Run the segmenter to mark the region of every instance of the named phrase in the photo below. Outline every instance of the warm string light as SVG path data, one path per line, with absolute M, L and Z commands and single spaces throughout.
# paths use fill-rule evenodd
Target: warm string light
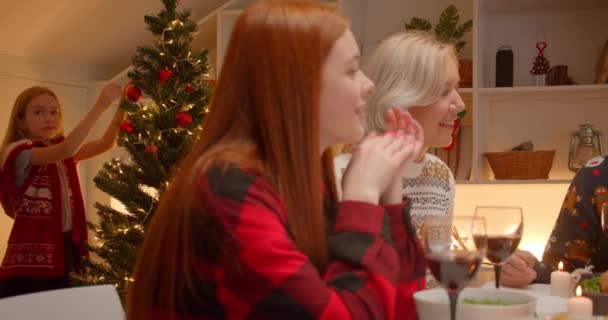
M 170 131 L 176 134 L 184 131 L 188 135 L 192 135 L 192 132 L 185 128 L 170 128 L 162 130 L 153 135 L 150 131 L 146 131 L 146 136 L 154 138 L 144 138 L 140 132 L 136 137 L 136 141 L 130 141 L 129 137 L 124 136 L 121 138 L 123 142 L 127 143 L 131 145 L 149 145 L 151 142 L 151 140 L 158 142 L 162 141 L 162 134 Z M 116 169 L 120 170 L 120 168 L 116 166 L 112 166 Z M 199 130 L 203 127 L 199 126 Z
M 174 39 L 166 40 L 166 33 L 173 30 L 177 25 L 184 26 L 183 22 L 178 19 L 176 19 L 170 22 L 168 27 L 164 29 L 160 37 L 159 43 L 163 50 L 159 52 L 159 56 L 165 56 L 167 51 L 166 45 L 170 45 L 174 43 Z M 169 56 L 174 59 L 173 68 L 175 68 L 178 62 L 184 61 L 189 63 L 194 66 L 200 63 L 201 61 L 200 59 L 195 62 L 192 61 L 191 56 L 191 52 L 189 51 L 185 59 L 179 59 L 173 56 Z

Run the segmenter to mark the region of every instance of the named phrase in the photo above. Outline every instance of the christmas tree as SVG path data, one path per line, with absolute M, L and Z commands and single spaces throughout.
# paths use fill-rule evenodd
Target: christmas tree
M 191 53 L 190 44 L 198 25 L 189 19 L 191 11 L 176 12 L 177 0 L 162 0 L 165 7 L 157 16 L 144 16 L 147 27 L 158 39 L 153 47 L 138 47 L 133 60 L 133 69 L 128 73 L 131 83 L 126 92 L 126 98 L 121 106 L 127 111 L 127 119 L 120 125 L 118 144 L 126 150 L 125 156 L 106 163 L 94 179 L 96 186 L 124 205 L 124 209 L 118 210 L 105 204 L 96 203 L 100 220 L 97 224 L 89 223 L 89 227 L 95 234 L 95 238 L 88 245 L 90 251 L 104 261 L 84 260 L 86 284 L 113 283 L 121 294 L 132 280 L 131 276 L 137 257 L 139 248 L 143 241 L 148 223 L 160 197 L 165 189 L 178 161 L 189 151 L 202 129 L 201 124 L 207 111 L 210 89 L 202 77 L 208 71 L 207 50 L 196 54 Z
M 548 45 L 544 42 L 538 42 L 536 45 L 537 51 L 537 55 L 533 63 L 533 67 L 530 71 L 531 74 L 536 75 L 540 75 L 548 73 L 550 68 L 549 61 L 545 56 L 544 51 Z

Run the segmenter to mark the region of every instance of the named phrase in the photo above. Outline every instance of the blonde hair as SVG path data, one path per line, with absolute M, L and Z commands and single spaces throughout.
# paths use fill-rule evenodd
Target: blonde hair
M 2 151 L 10 144 L 17 141 L 28 138 L 26 134 L 20 130 L 17 122 L 20 119 L 24 119 L 27 110 L 27 106 L 30 104 L 31 100 L 40 95 L 47 94 L 51 96 L 56 100 L 60 110 L 61 120 L 62 118 L 61 107 L 58 99 L 55 93 L 50 88 L 39 86 L 34 86 L 25 90 L 18 95 L 13 106 L 8 126 L 0 151 Z M 63 123 L 61 121 L 57 136 L 53 140 L 54 142 L 63 137 Z
M 453 45 L 439 41 L 436 37 L 427 32 L 415 31 L 408 31 L 395 34 L 381 42 L 372 55 L 365 68 L 367 75 L 375 84 L 375 90 L 368 99 L 367 118 L 367 127 L 369 131 L 385 132 L 384 112 L 391 107 L 399 107 L 406 109 L 415 106 L 424 106 L 429 105 L 439 99 L 444 91 L 447 80 L 447 66 L 451 59 L 457 60 L 457 55 Z

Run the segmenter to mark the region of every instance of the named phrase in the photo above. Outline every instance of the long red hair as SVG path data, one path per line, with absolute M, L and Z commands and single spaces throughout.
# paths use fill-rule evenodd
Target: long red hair
M 320 147 L 319 110 L 321 74 L 326 59 L 334 43 L 348 28 L 347 21 L 332 9 L 310 1 L 265 0 L 257 2 L 243 12 L 235 23 L 211 104 L 200 139 L 186 158 L 160 202 L 149 227 L 134 273 L 134 282 L 129 293 L 127 311 L 127 319 L 144 319 L 150 306 L 168 310 L 180 310 L 184 300 L 196 293 L 190 260 L 194 241 L 204 244 L 210 253 L 224 254 L 226 236 L 222 227 L 202 210 L 203 204 L 194 188 L 197 178 L 212 165 L 230 164 L 266 176 L 274 183 L 284 202 L 291 233 L 298 248 L 305 253 L 319 270 L 323 270 L 328 260 L 327 232 L 321 193 L 323 166 L 331 166 L 331 154 L 325 154 L 322 166 Z M 327 176 L 330 180 L 330 194 L 335 198 L 331 167 L 326 169 Z

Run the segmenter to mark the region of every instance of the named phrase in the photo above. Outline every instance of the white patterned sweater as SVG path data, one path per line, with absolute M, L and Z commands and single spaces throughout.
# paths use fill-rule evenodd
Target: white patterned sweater
M 426 153 L 424 159 L 419 162 L 412 162 L 407 165 L 407 170 L 402 179 L 403 195 L 408 197 L 412 203 L 410 212 L 413 224 L 419 233 L 420 227 L 426 215 L 452 215 L 455 190 L 455 180 L 448 166 L 440 159 L 433 155 Z M 341 180 L 344 172 L 351 158 L 351 154 L 346 153 L 335 157 L 334 162 L 335 172 L 338 189 L 338 193 L 341 197 Z

